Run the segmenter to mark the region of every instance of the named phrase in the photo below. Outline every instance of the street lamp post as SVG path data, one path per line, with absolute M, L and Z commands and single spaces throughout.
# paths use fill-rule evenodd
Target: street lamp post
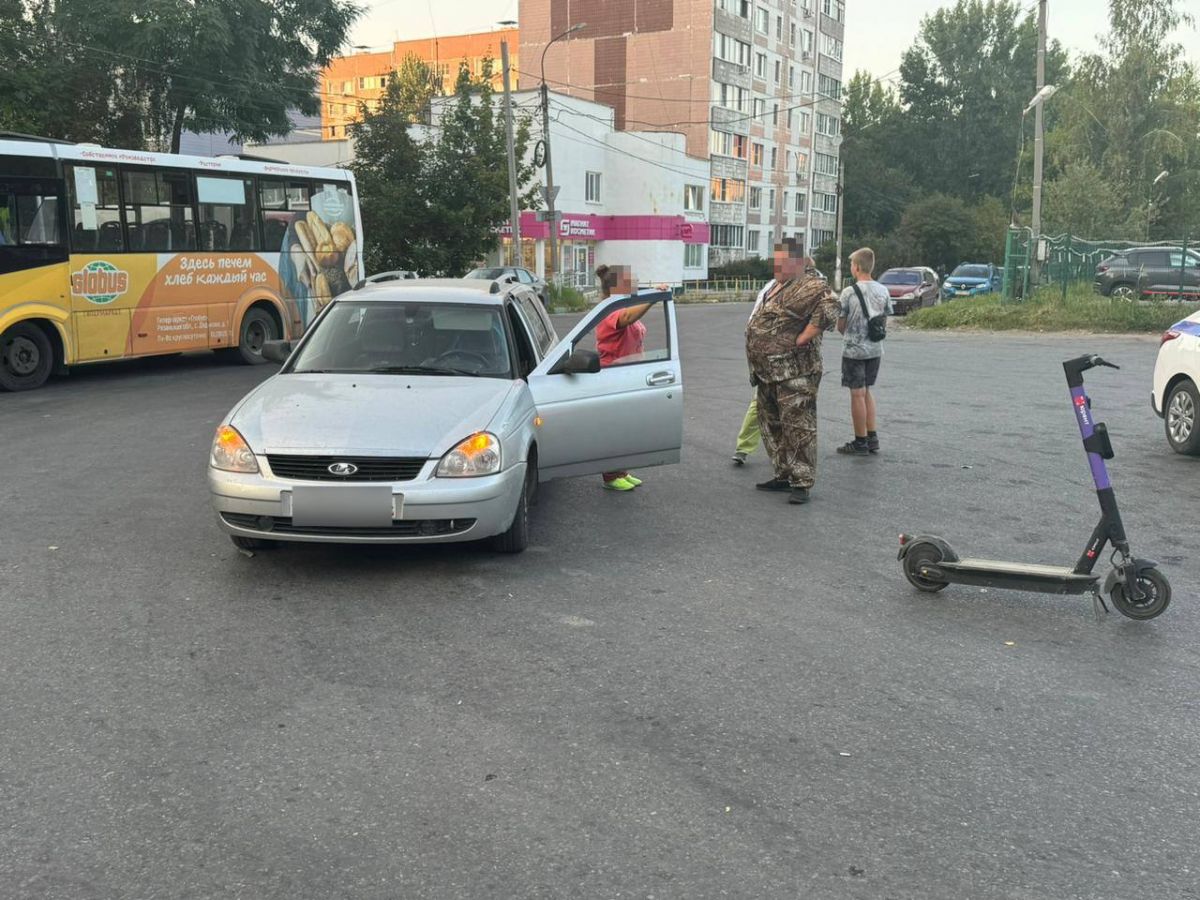
M 555 211 L 555 196 L 556 190 L 553 179 L 549 114 L 549 92 L 545 77 L 545 56 L 550 47 L 559 40 L 586 27 L 586 23 L 577 23 L 548 42 L 541 55 L 541 94 L 546 177 L 544 193 L 546 202 L 550 251 L 549 281 L 553 281 L 558 268 L 558 232 Z

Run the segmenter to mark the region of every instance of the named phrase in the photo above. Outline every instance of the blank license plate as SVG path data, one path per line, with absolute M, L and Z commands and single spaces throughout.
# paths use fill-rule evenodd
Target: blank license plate
M 956 292 L 958 296 L 970 296 L 970 291 L 964 290 L 960 290 Z
M 368 485 L 339 485 L 335 486 L 296 486 L 292 488 L 292 517 L 294 525 L 305 527 L 319 526 L 338 527 L 388 527 L 392 526 L 394 507 L 393 494 L 390 486 Z

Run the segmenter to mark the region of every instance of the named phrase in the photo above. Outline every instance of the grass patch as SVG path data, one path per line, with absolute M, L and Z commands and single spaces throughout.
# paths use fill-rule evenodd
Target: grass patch
M 586 297 L 582 292 L 573 287 L 552 283 L 547 286 L 551 308 L 556 310 L 563 309 L 573 312 L 583 311 L 591 307 Z
M 1026 301 L 1002 302 L 998 294 L 952 300 L 936 306 L 915 311 L 906 317 L 907 324 L 918 329 L 954 329 L 1052 331 L 1086 331 L 1100 333 L 1159 333 L 1200 308 L 1199 302 L 1149 301 L 1132 302 L 1106 298 L 1094 293 L 1090 284 L 1070 286 L 1064 301 L 1061 288 L 1043 288 Z

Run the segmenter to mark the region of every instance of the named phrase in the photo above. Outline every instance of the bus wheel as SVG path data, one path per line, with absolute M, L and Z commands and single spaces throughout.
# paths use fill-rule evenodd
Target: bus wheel
M 28 322 L 21 322 L 10 327 L 0 337 L 0 389 L 8 391 L 18 391 L 38 388 L 46 382 L 54 366 L 54 351 L 50 341 L 40 327 Z
M 251 366 L 267 362 L 261 353 L 266 341 L 280 339 L 279 329 L 272 315 L 260 307 L 252 307 L 247 311 L 242 320 L 238 345 L 236 349 L 238 360 Z

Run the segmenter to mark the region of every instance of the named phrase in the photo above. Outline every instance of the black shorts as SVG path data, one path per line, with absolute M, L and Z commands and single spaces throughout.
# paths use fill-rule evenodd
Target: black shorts
M 852 389 L 861 389 L 875 385 L 881 361 L 880 357 L 868 359 L 855 359 L 843 357 L 842 362 L 842 386 Z

